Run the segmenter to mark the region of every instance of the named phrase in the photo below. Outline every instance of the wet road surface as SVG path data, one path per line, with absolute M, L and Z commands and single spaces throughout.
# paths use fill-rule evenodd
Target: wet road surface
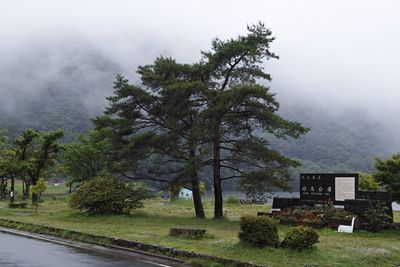
M 3 267 L 144 267 L 169 266 L 160 264 L 147 262 L 147 260 L 140 259 L 127 255 L 122 255 L 118 253 L 112 253 L 112 250 L 96 251 L 71 247 L 59 244 L 24 237 L 6 233 L 0 233 L 0 266 Z

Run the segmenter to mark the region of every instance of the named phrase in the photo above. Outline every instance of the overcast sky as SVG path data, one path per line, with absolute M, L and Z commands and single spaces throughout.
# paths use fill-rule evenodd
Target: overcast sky
M 5 79 L 10 79 L 10 66 L 14 66 L 13 73 L 18 77 L 18 64 L 24 64 L 21 55 L 37 54 L 41 57 L 52 56 L 55 65 L 70 60 L 62 56 L 64 51 L 70 47 L 78 49 L 82 43 L 122 66 L 124 74 L 132 77 L 137 65 L 151 63 L 159 54 L 175 57 L 179 61 L 197 61 L 201 50 L 208 50 L 212 37 L 226 38 L 245 33 L 247 24 L 263 20 L 277 38 L 271 49 L 281 58 L 267 63 L 267 69 L 273 77 L 272 90 L 282 97 L 293 95 L 292 105 L 300 98 L 311 99 L 320 106 L 335 111 L 350 108 L 363 110 L 374 118 L 396 119 L 400 111 L 399 99 L 400 29 L 400 1 L 361 1 L 337 0 L 325 1 L 317 0 L 269 1 L 197 0 L 120 1 L 50 0 L 46 1 L 32 0 L 20 1 L 2 1 L 0 9 L 0 84 L 6 84 Z M 48 73 L 36 74 L 27 84 L 40 80 L 41 76 L 52 75 Z M 7 97 L 7 85 L 0 89 L 1 98 Z

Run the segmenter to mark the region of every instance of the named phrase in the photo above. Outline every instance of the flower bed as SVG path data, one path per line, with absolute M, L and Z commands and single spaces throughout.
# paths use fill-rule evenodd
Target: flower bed
M 337 209 L 331 206 L 325 206 L 327 207 L 315 208 L 297 208 L 285 209 L 281 211 L 275 211 L 269 215 L 278 220 L 281 224 L 290 225 L 300 225 L 309 226 L 315 228 L 319 228 L 327 226 L 332 228 L 336 228 L 340 225 L 350 225 L 353 215 L 340 209 Z M 361 221 L 356 221 L 355 229 L 361 228 Z

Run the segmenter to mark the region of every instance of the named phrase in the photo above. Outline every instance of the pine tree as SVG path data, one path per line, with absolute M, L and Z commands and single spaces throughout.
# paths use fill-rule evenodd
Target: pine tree
M 209 129 L 208 135 L 213 148 L 214 197 L 215 199 L 214 218 L 223 218 L 222 180 L 235 179 L 249 180 L 253 183 L 258 184 L 260 189 L 274 186 L 280 188 L 286 188 L 289 177 L 288 169 L 300 165 L 297 161 L 288 158 L 269 148 L 269 143 L 266 137 L 273 136 L 280 138 L 297 138 L 309 130 L 299 123 L 290 121 L 280 117 L 278 113 L 279 105 L 270 89 L 260 82 L 264 80 L 271 81 L 270 75 L 264 71 L 262 64 L 265 60 L 278 58 L 274 53 L 270 52 L 270 43 L 275 39 L 262 22 L 248 27 L 248 33 L 226 41 L 215 39 L 212 43 L 211 51 L 203 52 L 203 59 L 204 69 L 208 78 L 206 81 L 208 89 L 207 107 L 202 113 L 205 129 Z

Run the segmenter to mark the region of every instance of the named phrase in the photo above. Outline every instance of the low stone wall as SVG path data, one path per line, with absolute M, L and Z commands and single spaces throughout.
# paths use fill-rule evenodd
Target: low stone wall
M 168 247 L 151 244 L 110 237 L 105 236 L 101 236 L 85 233 L 47 226 L 27 223 L 4 219 L 0 219 L 0 226 L 34 233 L 50 235 L 66 239 L 100 245 L 124 248 L 132 249 L 148 253 L 182 259 L 186 260 L 186 261 L 195 259 L 212 262 L 216 262 L 222 264 L 223 266 L 246 267 L 267 267 L 267 265 L 260 265 L 229 259 L 198 253 L 191 251 L 180 250 L 175 248 Z

